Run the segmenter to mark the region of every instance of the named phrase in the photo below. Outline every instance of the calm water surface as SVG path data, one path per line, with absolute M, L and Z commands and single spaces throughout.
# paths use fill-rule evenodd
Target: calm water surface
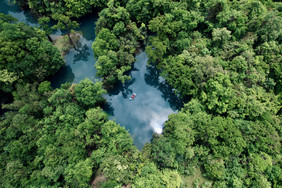
M 127 129 L 134 139 L 135 145 L 141 150 L 145 143 L 150 141 L 154 132 L 161 133 L 165 121 L 168 119 L 168 115 L 175 112 L 180 108 L 182 104 L 178 97 L 174 95 L 173 89 L 166 84 L 164 80 L 159 76 L 159 71 L 152 66 L 147 66 L 147 62 L 148 58 L 145 52 L 142 52 L 136 56 L 137 61 L 135 62 L 134 67 L 130 73 L 132 79 L 124 84 L 116 84 L 115 88 L 106 95 L 107 103 L 104 107 L 105 111 L 110 115 L 110 119 L 114 119 L 119 124 Z M 95 38 L 95 25 L 94 23 L 97 19 L 97 14 L 91 14 L 79 20 L 80 26 L 78 30 L 82 32 L 83 36 L 79 42 L 79 51 L 72 49 L 64 58 L 66 62 L 66 66 L 62 68 L 51 78 L 52 87 L 58 87 L 63 83 L 69 82 L 73 83 L 77 83 L 83 79 L 88 78 L 94 81 L 99 78 L 95 77 L 96 71 L 94 67 L 96 61 L 91 46 Z M 8 5 L 7 1 L 0 0 L 0 12 L 11 15 L 17 18 L 19 21 L 24 22 L 32 26 L 38 26 L 37 20 L 31 15 L 29 11 L 21 11 L 17 5 Z M 130 102 L 129 98 L 133 93 L 137 94 L 136 98 Z M 56 34 L 61 34 L 60 30 L 53 33 Z
M 83 36 L 80 39 L 78 45 L 78 51 L 72 48 L 64 58 L 66 62 L 66 66 L 61 68 L 54 76 L 51 80 L 52 86 L 57 88 L 62 84 L 67 82 L 76 83 L 86 78 L 88 78 L 93 81 L 98 79 L 95 75 L 97 71 L 94 66 L 95 62 L 94 54 L 91 46 L 95 38 L 95 26 L 94 22 L 98 19 L 97 15 L 89 15 L 85 17 L 81 20 L 79 20 L 80 26 L 77 30 L 82 32 Z
M 30 11 L 23 11 L 16 5 L 12 3 L 12 0 L 0 0 L 0 13 L 9 14 L 14 17 L 18 19 L 20 23 L 21 22 L 24 22 L 28 24 L 29 25 L 34 26 L 38 26 L 38 24 L 37 19 L 33 16 L 31 15 Z
M 118 86 L 112 91 L 110 91 L 106 97 L 109 105 L 105 110 L 111 115 L 111 119 L 115 119 L 117 123 L 127 128 L 133 137 L 135 145 L 140 149 L 143 147 L 146 142 L 150 142 L 153 132 L 161 133 L 165 122 L 168 118 L 168 115 L 178 110 L 181 106 L 181 102 L 175 95 L 171 87 L 169 87 L 159 75 L 159 73 L 156 68 L 147 65 L 148 58 L 145 52 L 142 52 L 136 56 L 137 61 L 135 62 L 134 67 L 130 74 L 132 78 L 132 80 Z M 136 96 L 131 102 L 130 98 L 134 92 Z

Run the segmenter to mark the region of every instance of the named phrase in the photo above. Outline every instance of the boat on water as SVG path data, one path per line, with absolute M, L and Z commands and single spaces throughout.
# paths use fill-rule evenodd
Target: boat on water
M 136 96 L 136 94 L 134 92 L 133 94 L 130 98 L 130 100 L 133 100 Z

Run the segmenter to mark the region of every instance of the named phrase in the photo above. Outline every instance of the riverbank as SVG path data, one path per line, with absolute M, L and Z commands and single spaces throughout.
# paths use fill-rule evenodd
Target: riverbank
M 53 40 L 53 45 L 59 49 L 61 53 L 62 57 L 66 55 L 73 46 L 70 41 L 69 37 L 66 35 L 57 36 L 59 35 L 53 35 L 52 37 L 54 41 Z M 70 36 L 74 44 L 77 45 L 78 43 L 78 42 L 82 36 L 82 33 L 79 31 L 75 31 L 70 34 Z

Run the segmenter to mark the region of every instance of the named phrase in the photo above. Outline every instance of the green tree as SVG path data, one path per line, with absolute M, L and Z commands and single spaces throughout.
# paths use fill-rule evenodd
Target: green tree
M 228 41 L 231 37 L 231 31 L 230 31 L 225 28 L 215 28 L 214 30 L 213 28 L 212 37 L 213 40 L 216 44 L 221 45 L 222 45 Z
M 146 48 L 146 53 L 148 54 L 148 58 L 149 56 L 151 62 L 156 63 L 160 62 L 161 61 L 163 56 L 166 52 L 167 48 L 166 43 L 162 41 L 157 37 L 149 37 L 149 43 L 152 45 L 148 45 Z
M 234 100 L 233 96 L 235 95 L 235 92 L 232 88 L 232 84 L 228 75 L 218 74 L 214 79 L 210 79 L 207 83 L 207 93 L 202 93 L 201 96 L 202 100 L 207 103 L 206 104 L 208 108 L 209 109 L 216 112 L 220 114 L 224 113 L 230 108 L 234 108 L 234 102 L 231 100 Z
M 76 28 L 80 26 L 79 25 L 77 21 L 73 21 L 69 15 L 65 15 L 61 13 L 57 12 L 52 15 L 52 19 L 56 20 L 57 22 L 57 24 L 53 26 L 52 25 L 52 29 L 62 29 L 67 31 L 67 35 L 70 41 L 70 43 L 76 50 L 76 46 L 73 41 L 71 37 L 71 30 L 72 30 Z
M 91 80 L 87 79 L 85 79 L 75 86 L 75 94 L 78 101 L 78 102 L 84 106 L 89 107 L 93 107 L 98 104 L 104 101 L 105 100 L 102 95 L 107 92 L 102 87 L 102 83 L 100 82 L 93 83 Z
M 116 180 L 118 182 L 125 182 L 127 185 L 131 180 L 131 178 L 132 170 L 131 170 L 127 161 L 125 158 L 119 155 L 110 155 L 112 156 L 105 157 L 101 165 L 102 171 L 105 176 L 110 179 Z
M 115 7 L 109 3 L 108 8 L 103 9 L 99 15 L 100 17 L 97 22 L 95 30 L 98 35 L 102 29 L 107 28 L 107 29 L 115 31 L 119 33 L 119 32 L 123 33 L 125 30 L 125 28 L 124 27 L 128 25 L 130 22 L 129 16 L 130 16 L 126 9 L 123 7 L 117 6 L 119 7 Z
M 99 56 L 106 55 L 109 50 L 117 50 L 118 48 L 118 43 L 115 35 L 111 33 L 109 29 L 103 28 L 99 33 L 96 38 L 92 45 L 92 48 L 94 52 L 94 55 L 97 59 L 98 57 Z
M 6 22 L 7 23 L 13 23 L 18 22 L 18 19 L 17 19 L 10 15 L 6 15 L 2 13 L 0 13 L 0 31 L 2 31 L 3 27 L 2 29 L 2 24 Z
M 40 27 L 45 33 L 47 37 L 50 42 L 53 42 L 53 40 L 50 36 L 51 33 L 52 35 L 52 31 L 50 26 L 48 25 L 50 21 L 50 18 L 45 16 L 41 17 L 38 19 L 38 21 Z
M 42 81 L 49 76 L 55 73 L 64 63 L 62 58 L 59 52 L 49 41 L 44 38 L 44 33 L 39 30 L 26 25 L 27 24 L 21 23 L 12 24 L 10 23 L 3 23 L 2 26 L 3 29 L 0 33 L 0 42 L 1 40 L 0 49 L 0 70 L 6 69 L 7 71 L 25 82 L 29 82 L 35 80 Z
M 88 187 L 89 185 L 89 180 L 91 177 L 93 172 L 92 169 L 93 163 L 90 158 L 87 158 L 86 160 L 78 162 L 74 167 L 70 167 L 72 168 L 66 170 L 67 175 L 66 176 L 66 181 L 69 185 L 77 187 Z
M 180 112 L 176 115 L 173 114 L 169 116 L 169 121 L 166 122 L 165 126 L 164 133 L 171 143 L 171 144 L 175 149 L 176 150 L 176 154 L 180 155 L 184 155 L 187 150 L 187 149 L 191 147 L 195 139 L 194 137 L 194 133 L 190 126 L 191 123 L 193 123 L 186 114 Z
M 177 149 L 173 147 L 169 139 L 161 135 L 162 136 L 155 136 L 155 137 L 152 142 L 152 154 L 151 154 L 153 159 L 157 164 L 159 166 L 163 168 L 164 167 L 176 167 L 175 164 L 176 163 L 175 158 L 176 154 L 175 149 Z
M 148 163 L 142 167 L 141 172 L 139 175 L 139 176 L 135 181 L 132 187 L 136 188 L 147 187 L 154 187 L 152 188 L 161 187 L 181 187 L 181 178 L 177 171 L 173 171 L 168 169 L 161 171 L 157 169 L 154 163 Z
M 7 92 L 12 92 L 13 90 L 13 83 L 14 83 L 20 78 L 13 72 L 8 72 L 7 69 L 3 69 L 1 70 L 0 71 L 0 87 L 2 91 Z
M 43 81 L 45 82 L 40 83 L 38 87 L 38 91 L 41 95 L 42 94 L 44 93 L 52 90 L 51 83 L 47 81 Z

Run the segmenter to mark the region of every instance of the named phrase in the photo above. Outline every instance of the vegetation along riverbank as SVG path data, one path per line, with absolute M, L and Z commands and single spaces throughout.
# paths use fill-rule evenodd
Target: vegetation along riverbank
M 17 0 L 16 2 L 28 8 L 37 16 L 40 29 L 18 21 L 10 15 L 0 14 L 0 84 L 2 108 L 7 111 L 0 117 L 0 187 L 172 187 L 214 187 L 218 188 L 231 187 L 248 187 L 277 188 L 281 187 L 281 86 L 282 70 L 281 57 L 282 41 L 281 2 L 269 0 L 232 1 L 224 0 L 185 0 L 181 1 L 163 0 L 103 0 L 87 1 L 61 0 L 53 1 Z M 149 64 L 158 68 L 162 76 L 175 90 L 176 95 L 190 99 L 179 112 L 170 115 L 161 135 L 154 135 L 151 141 L 140 151 L 134 146 L 132 138 L 124 128 L 108 118 L 100 106 L 106 101 L 102 96 L 118 82 L 124 83 L 132 78 L 126 73 L 133 68 L 136 50 L 144 46 L 149 59 Z M 47 79 L 65 65 L 59 49 L 65 45 L 52 44 L 52 29 L 62 29 L 71 40 L 71 31 L 80 27 L 77 20 L 94 12 L 100 12 L 95 29 L 96 37 L 92 47 L 97 61 L 95 65 L 100 82 L 93 83 L 88 78 L 73 86 L 69 83 L 64 84 L 59 88 L 53 89 Z M 68 40 L 75 47 L 76 41 Z M 12 102 L 3 98 L 13 98 Z M 53 27 L 49 27 L 51 20 Z

